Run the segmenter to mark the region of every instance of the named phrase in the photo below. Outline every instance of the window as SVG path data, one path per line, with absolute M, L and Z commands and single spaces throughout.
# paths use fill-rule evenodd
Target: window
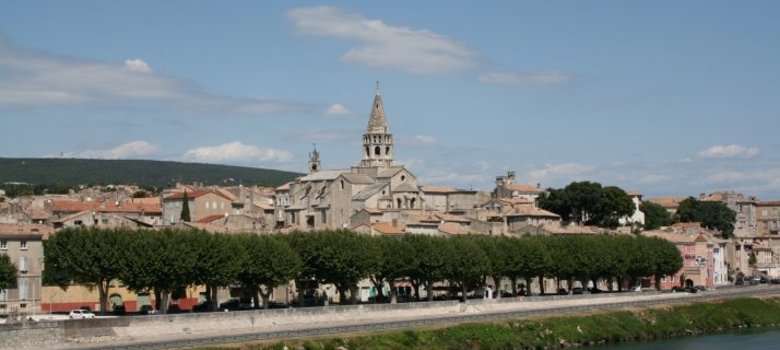
M 18 287 L 19 299 L 22 300 L 26 300 L 28 296 L 28 279 L 26 278 L 19 278 L 18 281 Z
M 18 266 L 20 273 L 26 273 L 28 270 L 28 258 L 24 256 L 21 256 L 19 259 L 19 266 Z
M 210 206 L 208 201 L 206 201 L 205 204 L 205 209 L 209 209 Z
M 1 240 L 0 243 L 0 250 L 7 250 L 7 241 L 5 240 Z
M 381 148 L 378 146 L 376 146 L 374 152 L 376 156 L 379 156 L 381 153 Z
M 226 203 L 223 202 L 221 203 L 220 204 L 220 209 L 224 209 L 224 204 Z
M 20 249 L 23 250 L 27 250 L 27 241 L 25 240 L 21 240 L 20 243 Z

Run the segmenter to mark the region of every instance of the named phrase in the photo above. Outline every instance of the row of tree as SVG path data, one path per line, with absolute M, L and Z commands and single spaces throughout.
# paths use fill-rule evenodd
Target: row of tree
M 512 293 L 517 294 L 518 281 L 530 287 L 535 279 L 552 278 L 562 281 L 586 283 L 600 280 L 617 281 L 619 286 L 629 285 L 640 278 L 653 276 L 657 279 L 676 273 L 683 265 L 680 255 L 674 244 L 661 239 L 636 236 L 591 235 L 587 236 L 531 236 L 516 238 L 470 235 L 447 237 L 408 235 L 401 237 L 369 236 L 347 231 L 327 231 L 281 235 L 242 234 L 238 235 L 211 234 L 196 230 L 131 231 L 88 228 L 62 230 L 52 237 L 45 245 L 46 264 L 45 281 L 65 288 L 71 283 L 92 285 L 98 289 L 101 305 L 106 306 L 110 281 L 119 279 L 132 291 L 153 293 L 163 313 L 171 293 L 184 286 L 205 285 L 211 306 L 216 305 L 216 289 L 239 282 L 252 293 L 256 306 L 261 301 L 267 309 L 272 289 L 294 280 L 301 305 L 305 294 L 321 284 L 332 284 L 338 290 L 341 303 L 355 302 L 359 280 L 369 279 L 377 288 L 378 300 L 396 302 L 396 281 L 409 281 L 418 297 L 420 288 L 426 288 L 428 300 L 433 300 L 433 285 L 446 281 L 465 297 L 469 291 L 481 286 L 493 285 L 499 287 L 502 280 L 511 280 Z M 390 296 L 382 295 L 383 286 L 389 286 Z M 539 293 L 545 293 L 541 282 Z

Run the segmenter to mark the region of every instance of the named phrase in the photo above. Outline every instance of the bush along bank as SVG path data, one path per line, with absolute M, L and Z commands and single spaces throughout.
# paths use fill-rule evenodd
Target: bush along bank
M 780 326 L 780 298 L 763 299 L 745 298 L 719 302 L 697 303 L 688 305 L 620 311 L 581 315 L 500 321 L 492 323 L 464 324 L 444 328 L 403 330 L 337 338 L 289 340 L 272 344 L 245 345 L 233 349 L 250 350 L 287 350 L 420 349 L 555 349 L 641 341 L 647 341 L 713 333 L 743 328 Z

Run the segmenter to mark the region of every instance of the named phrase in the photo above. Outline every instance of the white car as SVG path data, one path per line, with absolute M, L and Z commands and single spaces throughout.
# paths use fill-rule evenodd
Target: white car
M 77 309 L 79 310 L 74 310 L 70 311 L 69 316 L 70 319 L 81 319 L 94 318 L 96 317 L 94 313 L 92 313 L 89 311 L 81 309 Z

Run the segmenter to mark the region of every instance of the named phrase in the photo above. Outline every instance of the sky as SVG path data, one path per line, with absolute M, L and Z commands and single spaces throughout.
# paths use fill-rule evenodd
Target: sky
M 0 3 L 0 157 L 57 157 L 166 160 L 237 165 L 306 172 L 308 154 L 316 144 L 324 169 L 345 169 L 356 164 L 378 81 L 395 145 L 395 161 L 406 165 L 422 184 L 493 190 L 495 177 L 516 170 L 517 181 L 558 188 L 574 181 L 592 181 L 641 192 L 647 197 L 733 190 L 767 200 L 780 198 L 780 1 L 394 1 L 388 2 L 344 1 L 328 3 L 304 1 L 4 1 Z

